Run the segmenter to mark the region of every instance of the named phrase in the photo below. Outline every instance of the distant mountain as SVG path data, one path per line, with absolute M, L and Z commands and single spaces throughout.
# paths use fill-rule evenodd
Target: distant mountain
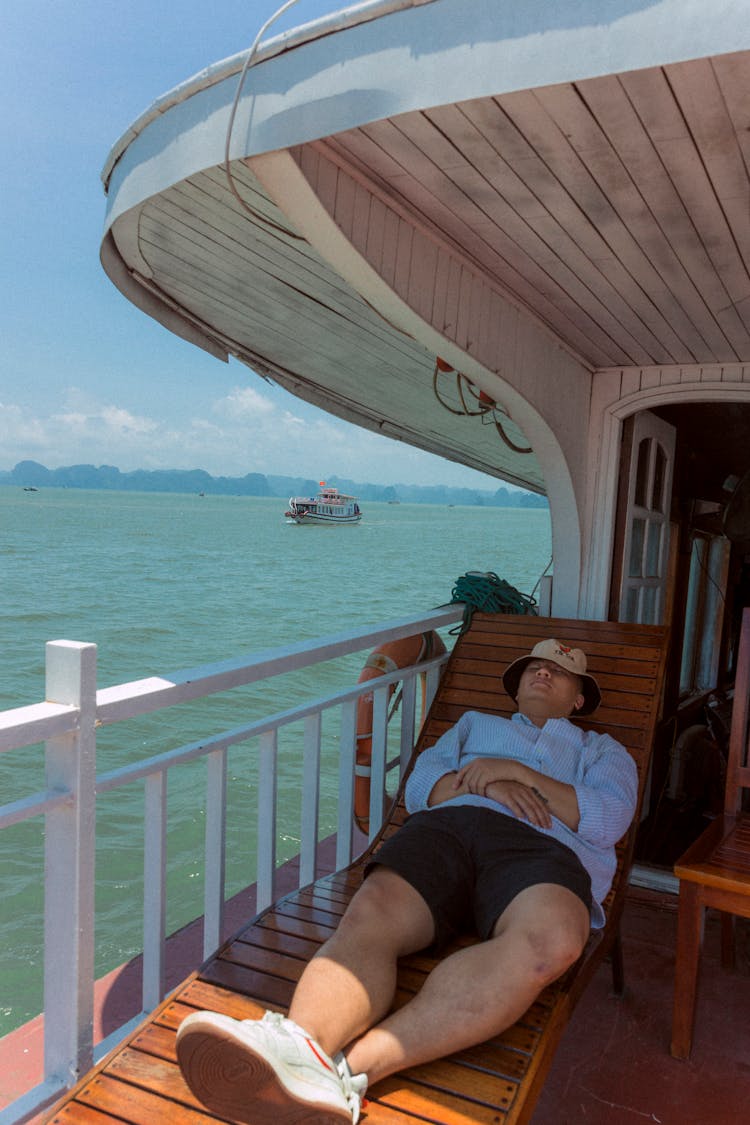
M 242 477 L 214 477 L 202 470 L 138 470 L 123 472 L 112 466 L 76 465 L 50 470 L 38 462 L 27 460 L 18 463 L 11 471 L 0 471 L 0 485 L 16 485 L 29 488 L 78 488 L 104 490 L 273 497 L 286 499 L 293 495 L 311 495 L 317 492 L 319 481 L 307 478 L 249 473 Z M 528 492 L 499 487 L 496 491 L 442 486 L 424 486 L 397 484 L 387 486 L 353 481 L 332 476 L 325 479 L 327 483 L 357 496 L 363 501 L 401 502 L 520 508 L 547 508 L 547 498 Z

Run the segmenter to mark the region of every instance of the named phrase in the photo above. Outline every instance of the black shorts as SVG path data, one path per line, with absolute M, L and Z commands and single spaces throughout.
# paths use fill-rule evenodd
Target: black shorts
M 573 851 L 555 839 L 512 817 L 478 806 L 453 806 L 427 810 L 413 814 L 367 863 L 366 874 L 380 864 L 398 873 L 417 890 L 430 908 L 435 922 L 435 946 L 442 947 L 458 933 L 477 933 L 484 941 L 490 937 L 497 920 L 516 896 L 530 886 L 545 883 L 561 885 L 576 894 L 590 910 L 591 904 L 591 887 L 589 874 Z

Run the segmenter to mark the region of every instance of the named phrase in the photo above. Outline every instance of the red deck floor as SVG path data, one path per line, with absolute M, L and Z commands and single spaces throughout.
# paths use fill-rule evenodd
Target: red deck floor
M 667 1125 L 737 1125 L 750 1119 L 750 924 L 737 919 L 737 966 L 731 973 L 720 967 L 718 915 L 708 914 L 692 1053 L 688 1061 L 674 1060 L 670 1050 L 677 899 L 673 896 L 631 888 L 625 908 L 623 931 L 627 993 L 621 1001 L 612 996 L 608 966 L 600 967 L 566 1029 L 531 1125 L 635 1125 L 640 1121 Z

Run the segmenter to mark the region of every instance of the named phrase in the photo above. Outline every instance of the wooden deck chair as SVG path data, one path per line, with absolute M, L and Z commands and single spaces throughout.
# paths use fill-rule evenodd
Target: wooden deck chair
M 305 963 L 333 931 L 362 878 L 363 860 L 286 897 L 252 921 L 169 997 L 129 1039 L 87 1077 L 44 1119 L 57 1125 L 103 1125 L 108 1120 L 144 1125 L 160 1122 L 201 1125 L 213 1119 L 191 1095 L 176 1064 L 175 1031 L 184 1017 L 196 1009 L 213 1009 L 237 1018 L 259 1018 L 266 1008 L 286 1011 Z M 638 815 L 618 849 L 618 874 L 606 902 L 608 925 L 593 935 L 578 964 L 542 993 L 518 1023 L 494 1040 L 437 1061 L 395 1075 L 368 1089 L 362 1125 L 406 1125 L 424 1121 L 449 1125 L 512 1125 L 529 1120 L 561 1034 L 579 996 L 603 957 L 613 953 L 616 987 L 622 990 L 622 968 L 617 937 Z M 537 641 L 551 636 L 586 649 L 590 670 L 600 684 L 605 702 L 595 714 L 581 721 L 588 728 L 609 732 L 628 748 L 638 764 L 642 795 L 660 700 L 666 641 L 664 628 L 611 623 L 476 613 L 469 631 L 458 639 L 414 753 L 428 747 L 469 708 L 508 716 L 515 709 L 501 685 L 501 673 L 511 660 L 528 653 Z M 419 953 L 401 961 L 395 1003 L 403 1005 L 420 987 L 435 961 Z M 398 829 L 406 815 L 400 797 L 371 850 Z
M 722 911 L 722 965 L 730 969 L 734 962 L 734 916 L 750 918 L 750 812 L 743 810 L 743 794 L 750 792 L 750 607 L 744 610 L 739 644 L 728 755 L 724 810 L 674 865 L 679 881 L 678 931 L 671 1054 L 677 1058 L 687 1059 L 691 1053 L 700 955 L 706 907 Z

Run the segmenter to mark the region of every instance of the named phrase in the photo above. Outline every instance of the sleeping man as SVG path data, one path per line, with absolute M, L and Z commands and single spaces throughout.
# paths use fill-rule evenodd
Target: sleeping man
M 550 638 L 505 669 L 502 683 L 519 708 L 511 719 L 470 711 L 418 758 L 406 786 L 405 801 L 411 818 L 370 858 L 365 879 L 333 935 L 304 969 L 287 1016 L 268 1011 L 261 1020 L 238 1021 L 216 1012 L 195 1012 L 178 1029 L 177 1050 L 182 1073 L 196 1096 L 216 1114 L 250 1125 L 357 1123 L 366 1088 L 393 1073 L 466 1048 L 501 1033 L 524 1013 L 540 992 L 579 958 L 591 930 L 604 924 L 603 903 L 616 867 L 615 845 L 631 823 L 637 799 L 637 770 L 628 752 L 608 735 L 584 731 L 567 717 L 592 713 L 601 701 L 598 684 L 587 672 L 585 654 Z M 461 933 L 477 934 L 481 941 L 446 955 L 407 1005 L 392 1011 L 398 959 L 428 947 L 439 948 Z

